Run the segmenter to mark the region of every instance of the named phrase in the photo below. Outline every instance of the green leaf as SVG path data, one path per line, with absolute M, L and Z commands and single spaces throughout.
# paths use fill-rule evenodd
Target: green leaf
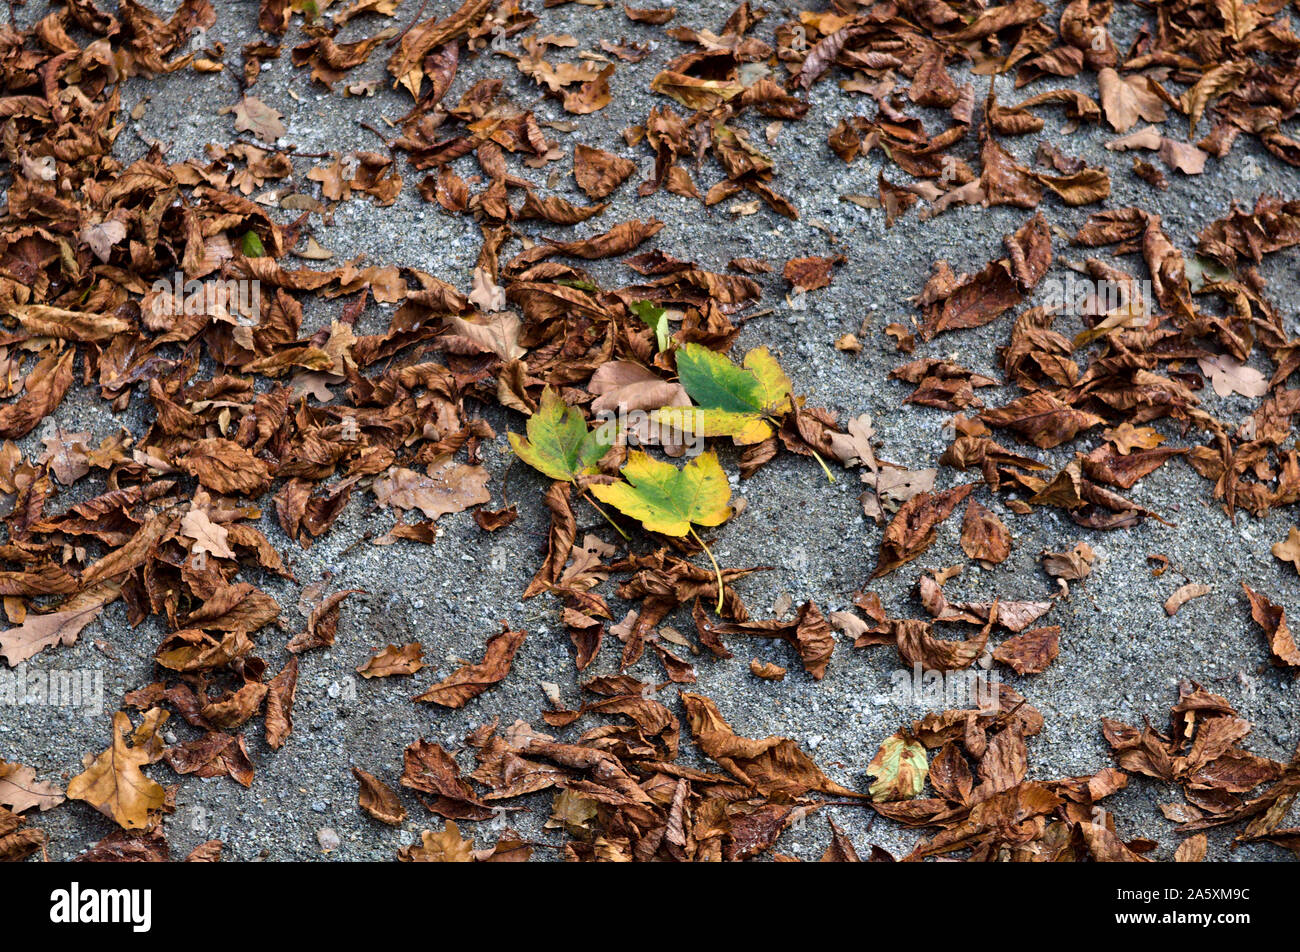
M 867 767 L 867 773 L 877 778 L 869 788 L 870 796 L 877 801 L 910 799 L 921 795 L 928 771 L 927 755 L 923 745 L 901 731 L 888 738 Z
M 255 231 L 249 230 L 241 237 L 241 250 L 245 257 L 263 257 L 266 253 L 263 244 Z
M 691 532 L 691 523 L 705 526 L 720 525 L 733 515 L 729 503 L 731 488 L 715 454 L 708 452 L 694 459 L 680 470 L 672 464 L 655 460 L 644 452 L 632 451 L 622 473 L 627 482 L 591 486 L 590 490 L 599 500 L 640 521 L 647 530 L 673 536 L 684 536 Z
M 680 381 L 698 408 L 691 414 L 690 432 L 703 436 L 731 436 L 736 444 L 760 443 L 774 433 L 769 419 L 780 412 L 790 395 L 791 383 L 765 346 L 751 351 L 744 357 L 744 366 L 738 366 L 726 356 L 699 344 L 686 343 L 677 350 L 677 368 Z M 656 419 L 665 414 L 683 415 L 681 408 L 666 408 L 655 412 Z M 674 422 L 664 418 L 659 422 Z
M 670 327 L 668 322 L 666 309 L 660 307 L 649 301 L 639 301 L 631 304 L 631 310 L 644 322 L 654 330 L 659 351 L 666 351 L 670 345 Z
M 589 431 L 580 411 L 564 403 L 555 391 L 548 387 L 543 392 L 540 409 L 530 417 L 526 425 L 527 440 L 514 433 L 509 434 L 510 443 L 515 453 L 529 465 L 551 478 L 572 482 L 579 476 L 597 473 L 597 464 L 613 444 L 612 434 L 603 426 Z

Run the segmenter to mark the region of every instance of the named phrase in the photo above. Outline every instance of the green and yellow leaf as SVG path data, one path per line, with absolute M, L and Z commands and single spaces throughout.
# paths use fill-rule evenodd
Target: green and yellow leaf
M 564 403 L 556 392 L 548 387 L 544 390 L 539 408 L 526 423 L 527 440 L 514 433 L 509 434 L 510 443 L 515 453 L 526 463 L 550 478 L 572 482 L 580 475 L 590 475 L 597 472 L 597 464 L 613 444 L 612 436 L 603 426 L 589 431 L 580 411 Z
M 779 414 L 790 397 L 791 382 L 765 346 L 751 351 L 745 356 L 743 366 L 737 365 L 726 356 L 699 344 L 687 343 L 677 350 L 677 367 L 680 381 L 698 408 L 693 413 L 679 408 L 665 408 L 655 412 L 654 417 L 660 423 L 673 422 L 668 415 L 682 416 L 685 412 L 689 431 L 702 436 L 731 436 L 736 444 L 745 445 L 760 442 L 773 434 L 770 418 Z
M 632 451 L 622 472 L 626 482 L 591 486 L 590 490 L 599 500 L 640 521 L 647 530 L 673 536 L 685 536 L 690 532 L 692 523 L 704 526 L 719 526 L 733 514 L 728 503 L 732 492 L 725 473 L 713 452 L 704 453 L 680 469 L 669 463 L 658 461 L 641 451 Z

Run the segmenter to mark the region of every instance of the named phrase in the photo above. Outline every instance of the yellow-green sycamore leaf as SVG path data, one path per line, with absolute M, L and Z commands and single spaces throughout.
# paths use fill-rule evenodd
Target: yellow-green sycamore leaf
M 910 799 L 921 795 L 928 771 L 927 755 L 923 745 L 900 731 L 889 737 L 883 744 L 867 768 L 867 773 L 877 778 L 870 786 L 869 793 L 874 800 L 883 801 Z
M 748 445 L 761 442 L 773 434 L 772 426 L 762 416 L 713 408 L 691 407 L 669 407 L 655 411 L 651 418 L 662 427 L 668 426 L 683 433 L 703 437 L 730 436 L 736 445 Z
M 551 478 L 572 482 L 580 475 L 589 475 L 597 472 L 597 464 L 612 445 L 612 436 L 601 426 L 590 432 L 580 412 L 564 403 L 556 392 L 548 387 L 543 391 L 540 407 L 526 423 L 527 440 L 514 433 L 509 434 L 510 443 L 516 454 L 529 465 Z
M 647 530 L 673 536 L 684 536 L 690 532 L 692 523 L 704 526 L 720 525 L 733 515 L 729 503 L 731 491 L 726 475 L 713 452 L 706 452 L 680 469 L 669 463 L 658 461 L 641 451 L 632 451 L 621 473 L 627 481 L 606 485 L 591 485 L 590 490 L 599 500 L 640 521 Z
M 676 351 L 679 380 L 698 408 L 693 412 L 676 408 L 663 408 L 653 415 L 656 422 L 669 423 L 669 414 L 686 415 L 686 431 L 702 436 L 731 436 L 736 444 L 745 445 L 760 442 L 773 434 L 770 417 L 780 413 L 790 396 L 791 383 L 765 346 L 751 351 L 744 357 L 744 366 L 738 366 L 726 356 L 699 344 L 686 343 Z

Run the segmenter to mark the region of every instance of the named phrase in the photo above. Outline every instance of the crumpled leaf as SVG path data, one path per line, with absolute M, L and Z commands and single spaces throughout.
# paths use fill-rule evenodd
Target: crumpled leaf
M 830 780 L 791 739 L 774 736 L 758 740 L 737 736 L 712 701 L 700 695 L 683 692 L 681 698 L 686 708 L 689 727 L 697 746 L 740 782 L 766 796 L 780 794 L 799 798 L 811 790 L 833 795 L 857 797 L 861 795 Z
M 380 650 L 364 664 L 355 669 L 366 679 L 414 674 L 424 667 L 422 660 L 423 652 L 421 645 L 416 641 L 399 647 L 391 644 Z
M 955 507 L 973 491 L 975 484 L 969 483 L 935 494 L 924 492 L 918 494 L 904 503 L 886 529 L 880 547 L 875 568 L 870 577 L 874 579 L 885 575 L 917 557 L 933 544 L 938 526 L 950 516 Z
M 1300 668 L 1300 650 L 1297 646 L 1286 619 L 1285 610 L 1261 594 L 1253 590 L 1243 582 L 1242 586 L 1250 603 L 1252 618 L 1263 630 L 1268 641 L 1273 663 L 1283 667 Z
M 507 676 L 515 654 L 524 641 L 526 633 L 522 630 L 511 631 L 503 622 L 503 630 L 488 639 L 483 659 L 480 663 L 465 665 L 414 699 L 420 702 L 432 703 L 451 708 L 463 707 L 467 702 L 501 681 Z
M 1001 563 L 1009 557 L 1011 545 L 1011 534 L 1003 522 L 992 512 L 973 498 L 968 501 L 962 527 L 960 541 L 961 547 L 968 557 L 991 565 Z
M 900 731 L 885 740 L 865 771 L 876 778 L 868 790 L 874 801 L 889 801 L 910 799 L 919 796 L 924 788 L 929 766 L 925 747 L 904 732 Z
M 357 767 L 353 767 L 352 772 L 359 784 L 358 804 L 361 809 L 375 819 L 392 826 L 400 825 L 406 818 L 406 810 L 394 791 L 372 774 Z

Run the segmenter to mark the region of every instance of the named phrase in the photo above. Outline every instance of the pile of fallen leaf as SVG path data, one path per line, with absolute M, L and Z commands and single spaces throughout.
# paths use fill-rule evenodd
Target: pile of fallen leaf
M 1281 130 L 1299 109 L 1300 45 L 1279 2 L 1162 3 L 1123 53 L 1108 33 L 1112 4 L 1073 0 L 1055 22 L 1041 2 L 836 2 L 769 24 L 771 13 L 742 2 L 716 32 L 672 25 L 674 9 L 623 10 L 681 50 L 648 82 L 659 103 L 622 138 L 654 159 L 636 195 L 664 190 L 747 217 L 762 203 L 790 218 L 800 214 L 764 145 L 814 113 L 809 91 L 836 78 L 847 105 L 827 144 L 846 163 L 878 150 L 911 181 L 849 200 L 883 211 L 886 227 L 923 202 L 926 217 L 964 203 L 1035 210 L 977 274 L 957 274 L 942 260 L 913 299 L 919 320 L 884 328 L 897 352 L 1016 312 L 1000 355 L 1002 382 L 937 357 L 912 358 L 890 374 L 916 388 L 906 402 L 952 411 L 952 441 L 937 464 L 976 477 L 939 491 L 936 468 L 914 471 L 879 458 L 870 417 L 842 420 L 802 398 L 767 347 L 729 354 L 763 292 L 755 277 L 778 269 L 796 298 L 828 286 L 844 258 L 734 259 L 723 274 L 645 246 L 665 225 L 636 219 L 590 226 L 639 166 L 594 144 L 573 146 L 572 175 L 591 205 L 548 194 L 568 153 L 547 135 L 583 127 L 541 121 L 491 77 L 447 99 L 462 61 L 493 56 L 580 118 L 611 104 L 610 76 L 648 56 L 648 44 L 541 34 L 542 17 L 512 0 L 468 0 L 450 15 L 401 19 L 394 0 L 261 0 L 261 38 L 235 53 L 205 36 L 219 15 L 209 0 L 185 0 L 167 21 L 132 0 L 105 14 L 89 0 L 65 0 L 28 31 L 0 26 L 2 144 L 9 198 L 0 235 L 1 490 L 14 498 L 4 520 L 1 653 L 11 667 L 68 644 L 119 598 L 133 627 L 152 617 L 165 628 L 153 681 L 127 693 L 106 732 L 111 740 L 62 791 L 24 766 L 0 762 L 0 858 L 24 858 L 45 843 L 27 813 L 80 799 L 120 825 L 83 859 L 168 859 L 165 825 L 177 792 L 144 772 L 161 761 L 177 775 L 255 781 L 245 733 L 258 723 L 272 751 L 291 741 L 300 655 L 332 645 L 348 591 L 307 590 L 307 626 L 283 643 L 289 659 L 276 672 L 262 657 L 282 607 L 249 578 L 293 575 L 257 524 L 269 507 L 288 538 L 307 548 L 366 493 L 398 518 L 373 544 L 436 543 L 439 516 L 469 509 L 484 533 L 508 530 L 517 506 L 493 509 L 480 447 L 497 436 L 473 406 L 499 405 L 527 423 L 509 439 L 518 458 L 551 479 L 546 552 L 525 595 L 554 594 L 580 672 L 613 640 L 625 670 L 651 651 L 667 681 L 595 676 L 576 705 L 550 684 L 544 726 L 486 724 L 465 739 L 477 764 L 465 775 L 452 752 L 422 739 L 406 748 L 400 785 L 446 824 L 400 854 L 411 861 L 520 860 L 547 846 L 574 860 L 741 860 L 772 850 L 781 832 L 820 808 L 862 808 L 927 832 L 908 859 L 960 853 L 973 860 L 1141 859 L 1155 843 L 1121 839 L 1103 802 L 1138 773 L 1181 788 L 1187 801 L 1162 808 L 1186 832 L 1248 819 L 1238 839 L 1298 847 L 1300 832 L 1283 827 L 1300 771 L 1238 747 L 1250 726 L 1220 697 L 1186 686 L 1166 734 L 1105 722 L 1117 764 L 1091 776 L 1031 781 L 1027 742 L 1045 723 L 1027 698 L 1001 684 L 995 709 L 936 710 L 888 737 L 865 769 L 875 779 L 866 793 L 832 780 L 790 739 L 739 737 L 707 697 L 680 693 L 689 739 L 717 771 L 681 762 L 681 721 L 657 691 L 697 680 L 690 654 L 728 660 L 737 638 L 781 639 L 812 678 L 826 677 L 839 633 L 931 672 L 1003 665 L 1021 675 L 1041 672 L 1058 657 L 1060 626 L 1038 624 L 1091 571 L 1091 547 L 1042 554 L 1059 590 L 1036 601 L 949 602 L 942 587 L 961 567 L 918 576 L 923 618 L 891 618 L 870 591 L 828 618 L 810 601 L 770 619 L 752 618 L 737 585 L 758 567 L 719 566 L 704 535 L 734 516 L 724 458 L 746 478 L 783 452 L 861 473 L 864 513 L 884 528 L 873 580 L 920 557 L 960 506 L 962 552 L 984 566 L 1007 560 L 1013 533 L 975 493 L 984 488 L 1021 517 L 1056 506 L 1086 531 L 1120 530 L 1161 517 L 1123 494 L 1175 456 L 1209 480 L 1228 517 L 1300 502 L 1300 462 L 1291 432 L 1300 392 L 1287 386 L 1300 354 L 1257 269 L 1264 256 L 1300 244 L 1300 204 L 1266 195 L 1207 226 L 1189 260 L 1149 209 L 1101 207 L 1072 235 L 1036 209 L 1105 203 L 1111 176 L 1043 141 L 1028 168 L 1001 141 L 1042 131 L 1047 108 L 1118 132 L 1108 149 L 1141 152 L 1131 170 L 1156 190 L 1227 155 L 1243 132 L 1284 162 L 1300 165 L 1300 145 Z M 317 226 L 340 201 L 395 202 L 411 169 L 420 198 L 476 224 L 483 241 L 468 291 L 412 267 L 333 261 Z M 410 109 L 371 129 L 389 148 L 306 156 L 277 147 L 284 118 L 254 94 L 262 64 L 283 55 L 336 96 L 375 93 L 349 71 L 381 55 Z M 230 75 L 241 94 L 227 109 L 241 138 L 174 162 L 156 142 L 134 163 L 120 162 L 121 83 L 180 71 Z M 1084 331 L 1067 337 L 1049 306 L 1022 308 L 1054 264 L 1054 241 L 1107 251 L 1066 266 L 1124 290 L 1120 302 L 1084 301 Z M 503 680 L 526 634 L 505 624 L 472 662 L 414 698 L 456 709 Z M 505 818 L 509 800 L 551 789 L 562 845 L 529 843 L 508 829 L 479 851 L 455 824 Z M 58 425 L 59 406 L 77 385 L 148 422 L 98 443 Z M 1058 87 L 1007 105 L 956 82 L 949 68 L 1028 83 L 1089 75 L 1101 96 Z M 1300 671 L 1284 610 L 1246 588 L 1277 664 Z M 359 767 L 360 808 L 384 824 L 406 821 L 403 798 Z M 421 645 L 388 645 L 358 671 L 366 678 L 416 674 L 423 666 Z M 1055 449 L 1099 429 L 1104 442 L 1055 471 L 998 440 Z M 1237 427 L 1215 419 L 1196 394 L 1206 385 L 1261 401 Z M 602 287 L 580 262 L 616 258 L 634 275 L 624 287 Z M 304 334 L 304 301 L 337 301 L 329 326 Z M 608 521 L 620 544 L 580 531 L 579 506 Z M 358 331 L 369 303 L 396 305 L 384 331 Z M 517 224 L 580 227 L 571 238 L 532 238 Z M 857 860 L 855 848 L 835 825 L 827 860 Z M 599 422 L 618 410 L 644 413 L 631 435 Z M 989 408 L 976 391 L 1005 381 L 1020 394 Z M 1189 442 L 1174 448 L 1149 423 L 1174 420 Z M 1300 569 L 1300 530 L 1273 550 Z M 335 39 L 351 20 L 376 26 L 359 42 Z M 177 716 L 192 739 L 168 745 L 162 725 Z M 689 438 L 708 439 L 710 450 L 676 466 Z M 1205 855 L 1200 833 L 1179 847 L 1179 860 Z M 665 622 L 676 613 L 693 621 L 695 641 Z M 754 676 L 779 680 L 786 669 L 753 661 Z M 76 483 L 84 501 L 60 509 L 57 496 Z M 1172 114 L 1186 118 L 1187 138 L 1161 128 Z M 39 430 L 40 450 L 30 457 L 15 442 Z M 1269 378 L 1247 364 L 1256 352 L 1276 368 Z M 473 157 L 479 174 L 459 176 L 452 163 Z M 1185 585 L 1166 610 L 1203 593 Z M 584 726 L 571 742 L 545 731 Z M 215 841 L 188 858 L 219 858 Z M 636 606 L 618 618 L 608 597 Z

